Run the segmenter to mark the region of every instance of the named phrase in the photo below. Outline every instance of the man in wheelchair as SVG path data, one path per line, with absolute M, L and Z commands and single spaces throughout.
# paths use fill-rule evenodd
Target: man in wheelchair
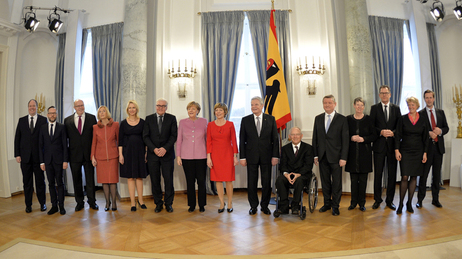
M 279 197 L 278 206 L 277 210 L 272 214 L 276 217 L 278 217 L 282 214 L 289 214 L 289 201 L 288 197 L 289 193 L 289 188 L 294 188 L 293 200 L 291 206 L 292 214 L 300 214 L 300 204 L 301 194 L 305 185 L 310 181 L 312 173 L 312 169 L 314 161 L 314 152 L 312 146 L 306 143 L 301 141 L 303 136 L 299 127 L 293 127 L 290 131 L 290 136 L 292 143 L 287 144 L 282 148 L 280 166 L 281 175 L 277 178 L 276 183 L 277 192 Z

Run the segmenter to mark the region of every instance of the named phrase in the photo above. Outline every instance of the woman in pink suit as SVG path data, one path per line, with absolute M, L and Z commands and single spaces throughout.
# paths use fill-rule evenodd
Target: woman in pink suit
M 218 182 L 224 182 L 226 186 L 228 201 L 228 211 L 230 214 L 233 210 L 232 204 L 233 188 L 233 182 L 235 179 L 235 167 L 238 163 L 238 151 L 235 130 L 233 123 L 224 119 L 228 112 L 228 108 L 226 104 L 222 103 L 217 103 L 214 107 L 214 111 L 216 118 L 216 120 L 209 123 L 207 129 L 207 164 L 210 169 L 210 180 Z M 220 208 L 218 209 L 218 213 L 224 212 L 225 203 L 224 202 L 224 190 L 222 184 L 216 184 L 217 191 L 220 202 Z
M 97 173 L 97 182 L 102 184 L 106 202 L 105 211 L 108 211 L 111 204 L 110 197 L 112 195 L 112 210 L 117 211 L 116 199 L 117 193 L 117 184 L 119 181 L 119 158 L 118 144 L 119 134 L 119 123 L 112 120 L 109 110 L 106 106 L 99 107 L 97 115 L 98 119 L 98 123 L 93 126 L 93 136 L 91 154 L 92 164 L 96 167 Z

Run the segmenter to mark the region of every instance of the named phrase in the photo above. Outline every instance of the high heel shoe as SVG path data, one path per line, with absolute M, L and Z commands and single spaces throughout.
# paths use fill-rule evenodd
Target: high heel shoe
M 396 214 L 402 214 L 403 204 L 399 204 L 399 205 L 396 211 Z
M 109 211 L 109 208 L 111 204 L 111 202 L 107 203 L 106 204 L 106 205 L 104 209 L 104 211 L 107 211 L 105 212 Z
M 136 212 L 136 206 L 132 206 L 131 209 L 131 211 Z
M 139 206 L 140 206 L 141 209 L 147 209 L 146 205 L 144 204 L 140 204 L 139 200 L 137 201 Z
M 223 213 L 225 209 L 226 203 L 224 203 L 223 208 L 219 209 L 218 208 L 218 213 Z
M 414 213 L 414 211 L 412 207 L 412 203 L 411 202 L 407 202 L 406 204 L 406 208 L 408 212 L 413 213 Z
M 229 205 L 227 211 L 228 213 L 232 213 L 233 211 L 233 207 L 229 208 Z M 232 204 L 232 203 L 231 202 L 231 204 Z
M 112 207 L 112 211 L 117 211 L 117 206 L 115 202 Z

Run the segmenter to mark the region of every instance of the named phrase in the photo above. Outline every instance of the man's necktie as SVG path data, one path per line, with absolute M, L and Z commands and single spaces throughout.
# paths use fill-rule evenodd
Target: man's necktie
M 258 136 L 260 136 L 261 129 L 260 118 L 261 117 L 257 117 L 257 124 L 256 124 Z
M 384 108 L 384 113 L 386 121 L 387 123 L 388 121 L 388 116 L 387 105 L 385 105 Z
M 50 136 L 51 140 L 53 140 L 54 134 L 53 129 L 53 125 L 55 124 L 50 124 L 51 128 L 50 129 Z
M 436 127 L 436 123 L 432 110 L 430 110 L 432 129 L 433 131 Z M 438 142 L 438 138 L 437 136 L 434 140 L 434 142 Z
M 326 128 L 326 134 L 328 132 L 331 122 L 331 115 L 327 115 L 328 117 Z
M 82 121 L 81 116 L 77 116 L 79 117 L 78 124 L 78 129 L 80 136 L 82 133 Z
M 297 157 L 299 151 L 299 147 L 297 146 L 295 146 L 296 151 L 295 152 L 295 157 Z
M 159 116 L 158 119 L 158 128 L 160 134 L 161 132 L 163 120 L 163 116 Z
M 31 117 L 30 126 L 30 130 L 32 134 L 34 130 L 34 122 L 33 121 L 34 117 Z

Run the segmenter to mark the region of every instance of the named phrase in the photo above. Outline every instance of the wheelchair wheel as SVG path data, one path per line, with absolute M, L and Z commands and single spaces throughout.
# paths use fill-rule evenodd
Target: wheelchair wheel
M 306 208 L 307 207 L 303 206 L 301 211 L 300 212 L 300 219 L 303 220 L 306 218 Z
M 316 209 L 318 198 L 318 186 L 317 179 L 315 175 L 313 175 L 310 182 L 308 192 L 308 197 L 309 209 L 312 214 L 315 209 Z

